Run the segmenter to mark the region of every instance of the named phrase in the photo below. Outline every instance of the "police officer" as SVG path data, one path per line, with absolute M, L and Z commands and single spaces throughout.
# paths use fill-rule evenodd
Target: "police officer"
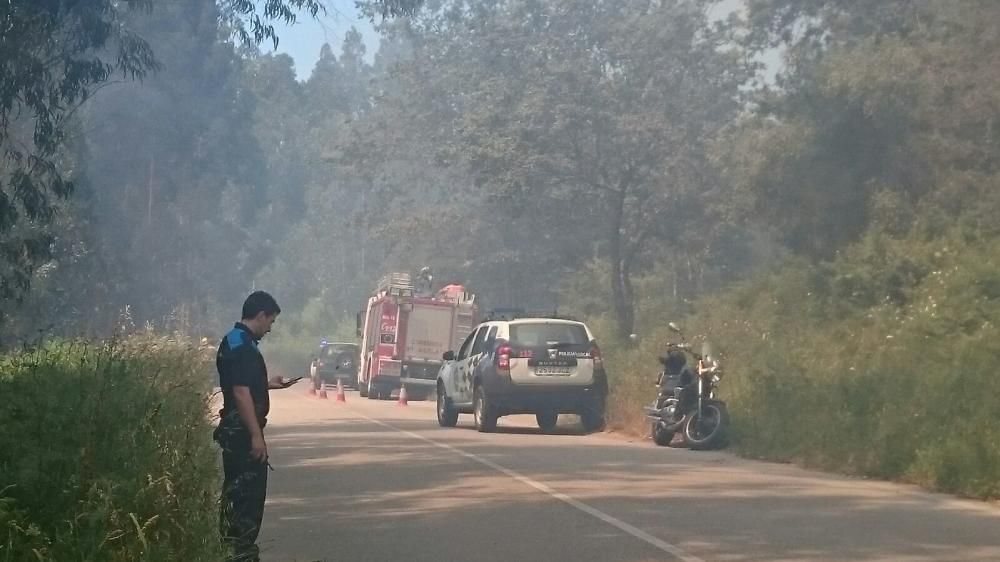
M 220 531 L 224 545 L 231 550 L 231 561 L 258 562 L 259 550 L 255 544 L 261 525 L 266 494 L 268 455 L 263 433 L 269 410 L 269 389 L 287 388 L 296 381 L 285 381 L 280 377 L 268 378 L 265 362 L 258 348 L 258 341 L 270 331 L 280 309 L 274 298 L 266 292 L 256 291 L 248 296 L 243 305 L 242 318 L 222 340 L 218 349 L 216 361 L 223 401 L 219 425 L 213 436 L 222 449 L 224 476 L 220 515 Z

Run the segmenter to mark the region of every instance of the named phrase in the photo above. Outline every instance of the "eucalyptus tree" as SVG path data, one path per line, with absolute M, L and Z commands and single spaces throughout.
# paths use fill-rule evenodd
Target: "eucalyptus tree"
M 146 15 L 169 4 L 143 0 L 11 0 L 0 4 L 0 127 L 0 301 L 18 300 L 28 290 L 35 269 L 51 256 L 53 239 L 49 227 L 60 202 L 71 195 L 83 164 L 65 144 L 78 108 L 104 86 L 115 81 L 141 80 L 157 70 L 164 54 L 154 53 L 143 36 L 135 32 L 136 13 Z M 250 52 L 262 41 L 278 42 L 273 24 L 277 21 L 292 22 L 301 12 L 314 16 L 324 10 L 323 0 L 218 0 L 218 23 Z M 371 17 L 404 15 L 419 6 L 421 0 L 377 0 L 363 3 Z M 203 4 L 214 4 L 214 0 L 204 0 Z

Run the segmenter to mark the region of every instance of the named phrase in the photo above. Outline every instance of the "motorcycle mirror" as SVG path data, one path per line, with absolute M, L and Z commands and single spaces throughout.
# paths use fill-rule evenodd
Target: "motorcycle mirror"
M 677 324 L 673 322 L 668 322 L 668 327 L 673 331 L 677 333 L 681 333 L 681 329 Z

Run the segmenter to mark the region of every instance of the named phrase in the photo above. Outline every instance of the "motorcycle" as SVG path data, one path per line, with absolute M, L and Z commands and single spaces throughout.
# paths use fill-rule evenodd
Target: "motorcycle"
M 668 354 L 659 360 L 664 367 L 657 382 L 658 393 L 653 405 L 644 408 L 647 417 L 651 422 L 651 435 L 656 445 L 665 446 L 670 444 L 675 434 L 680 431 L 687 446 L 695 450 L 715 449 L 724 446 L 730 418 L 725 403 L 716 396 L 723 372 L 719 362 L 713 357 L 707 343 L 700 354 L 695 352 L 690 344 L 685 341 L 682 330 L 672 322 L 667 325 L 681 337 L 681 343 L 667 343 Z M 693 371 L 687 363 L 687 356 L 696 360 Z

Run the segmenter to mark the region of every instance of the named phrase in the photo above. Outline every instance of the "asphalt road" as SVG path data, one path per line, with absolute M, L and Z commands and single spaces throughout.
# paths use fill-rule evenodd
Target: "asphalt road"
M 910 486 L 843 478 L 782 465 L 742 460 L 725 453 L 655 447 L 650 440 L 630 442 L 617 435 L 582 435 L 569 423 L 555 435 L 543 435 L 535 428 L 533 416 L 501 418 L 499 434 L 481 434 L 472 429 L 471 416 L 461 415 L 458 429 L 438 428 L 432 402 L 411 402 L 408 407 L 363 399 L 350 392 L 345 403 L 311 397 L 303 385 L 272 393 L 267 437 L 272 465 L 264 526 L 259 543 L 267 562 L 307 561 L 508 562 L 548 561 L 601 562 L 690 561 L 1000 561 L 1000 507 L 920 491 Z

